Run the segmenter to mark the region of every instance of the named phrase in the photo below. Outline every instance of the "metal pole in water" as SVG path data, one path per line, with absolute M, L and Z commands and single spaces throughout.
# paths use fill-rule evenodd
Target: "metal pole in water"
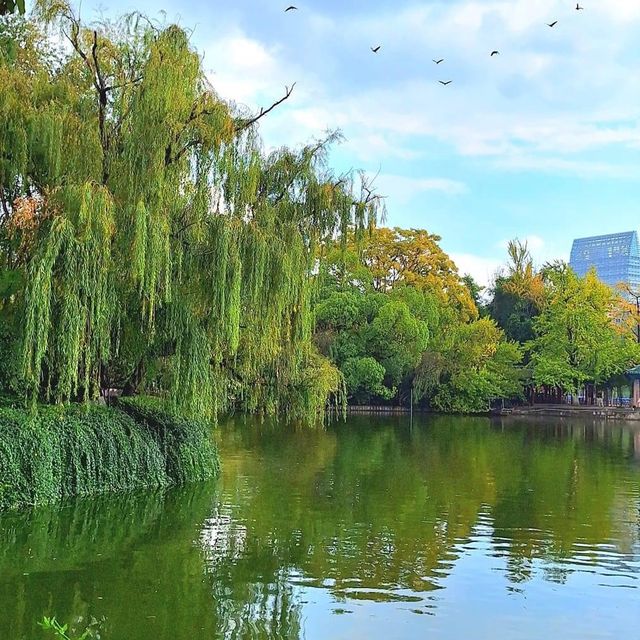
M 413 384 L 410 390 L 410 425 L 412 429 L 413 417 Z

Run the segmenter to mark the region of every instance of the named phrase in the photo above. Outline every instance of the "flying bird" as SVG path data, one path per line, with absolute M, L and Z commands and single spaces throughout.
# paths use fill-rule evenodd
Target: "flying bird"
M 552 28 L 556 25 L 558 21 L 557 20 L 553 22 L 547 25 L 547 26 Z
M 576 9 L 577 11 L 582 10 L 584 10 L 584 7 L 580 6 L 578 2 L 576 5 Z
M 438 65 L 444 61 L 444 59 L 439 59 L 437 60 L 433 59 L 433 62 L 437 65 Z
M 291 5 L 285 9 L 285 12 L 288 12 L 294 10 L 298 10 L 297 6 Z
M 445 86 L 446 86 L 452 82 L 451 80 L 447 81 L 441 81 L 440 79 L 439 83 Z
M 379 45 L 374 48 L 375 47 L 371 47 L 371 51 L 374 53 L 376 53 L 381 49 L 381 45 Z
M 495 56 L 496 55 L 500 55 L 500 52 L 496 50 L 492 51 L 490 55 L 491 55 L 491 57 Z

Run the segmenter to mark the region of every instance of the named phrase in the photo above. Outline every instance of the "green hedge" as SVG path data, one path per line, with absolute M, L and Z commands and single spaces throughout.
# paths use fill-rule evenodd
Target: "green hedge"
M 68 497 L 129 490 L 147 487 L 161 487 L 193 480 L 201 480 L 215 475 L 218 469 L 218 455 L 205 424 L 186 421 L 162 412 L 159 406 L 154 409 L 158 427 L 149 419 L 136 419 L 133 414 L 120 409 L 97 406 L 73 405 L 65 407 L 40 407 L 34 415 L 18 408 L 0 402 L 0 509 L 54 502 Z M 122 409 L 145 405 L 144 401 L 126 401 Z

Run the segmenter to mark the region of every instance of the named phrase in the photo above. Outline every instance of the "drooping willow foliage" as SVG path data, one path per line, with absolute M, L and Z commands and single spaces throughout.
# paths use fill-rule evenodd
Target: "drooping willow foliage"
M 379 203 L 365 182 L 357 186 L 353 175 L 335 176 L 326 163 L 328 147 L 339 137 L 334 134 L 299 149 L 282 148 L 265 154 L 257 129 L 262 112 L 255 116 L 221 99 L 210 85 L 184 30 L 174 25 L 159 28 L 140 16 L 86 28 L 64 1 L 41 0 L 36 17 L 2 22 L 0 41 L 0 271 L 19 275 L 24 287 L 0 294 L 0 312 L 13 311 L 21 343 L 20 374 L 31 397 L 56 402 L 93 398 L 104 388 L 123 387 L 130 393 L 145 389 L 165 394 L 186 413 L 210 415 L 231 404 L 252 411 L 316 412 L 341 385 L 340 374 L 315 350 L 310 342 L 312 279 L 322 249 L 351 230 L 360 231 L 375 224 Z M 52 44 L 58 31 L 70 46 L 57 52 Z

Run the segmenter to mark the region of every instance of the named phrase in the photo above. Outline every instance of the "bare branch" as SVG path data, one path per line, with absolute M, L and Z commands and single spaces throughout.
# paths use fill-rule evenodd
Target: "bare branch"
M 74 19 L 70 17 L 71 23 L 71 35 L 67 34 L 63 29 L 63 34 L 69 41 L 75 50 L 85 63 L 91 74 L 91 78 L 95 88 L 99 91 L 100 88 L 96 81 L 95 72 L 87 55 L 82 48 L 78 39 L 80 28 L 79 24 Z
M 127 87 L 128 86 L 136 84 L 143 80 L 143 75 L 138 77 L 131 80 L 125 81 L 119 84 L 105 86 L 104 91 L 107 92 Z
M 332 185 L 334 189 L 338 188 L 339 186 L 346 185 L 348 181 L 352 178 L 352 175 L 353 169 L 350 169 L 350 170 L 341 174 L 336 182 Z
M 100 68 L 97 55 L 98 41 L 97 36 L 97 32 L 95 29 L 93 32 L 93 44 L 91 50 L 92 58 L 94 62 L 95 72 L 97 79 L 99 88 L 102 93 L 105 89 L 105 86 L 103 77 Z
M 202 142 L 199 138 L 194 138 L 184 144 L 180 150 L 173 155 L 171 153 L 172 148 L 171 145 L 167 147 L 165 154 L 165 162 L 166 166 L 174 163 L 179 161 L 184 155 L 188 151 Z
M 236 126 L 236 131 L 239 132 L 253 125 L 254 124 L 284 102 L 291 96 L 296 83 L 294 82 L 290 87 L 285 85 L 285 95 L 267 108 L 261 108 L 259 113 L 252 118 L 240 121 Z

